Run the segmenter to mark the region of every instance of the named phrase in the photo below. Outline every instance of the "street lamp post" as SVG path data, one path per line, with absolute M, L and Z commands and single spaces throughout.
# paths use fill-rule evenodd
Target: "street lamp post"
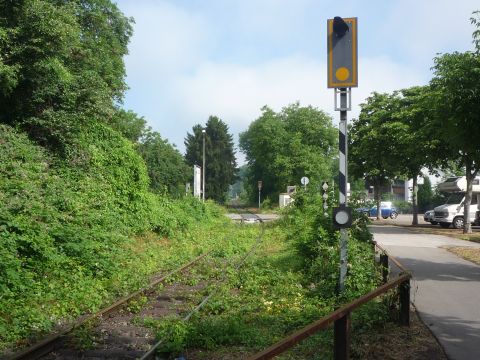
M 202 177 L 202 200 L 205 201 L 205 142 L 206 130 L 204 129 L 202 129 L 203 139 L 203 154 Z

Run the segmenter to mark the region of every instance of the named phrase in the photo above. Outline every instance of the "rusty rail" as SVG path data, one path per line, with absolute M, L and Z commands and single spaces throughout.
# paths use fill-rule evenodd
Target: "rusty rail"
M 72 331 L 72 330 L 93 319 L 107 314 L 116 309 L 137 296 L 142 294 L 158 284 L 164 281 L 169 277 L 179 272 L 183 271 L 211 253 L 211 251 L 208 251 L 180 267 L 152 281 L 145 287 L 140 289 L 117 301 L 113 304 L 93 314 L 82 318 L 58 333 L 49 336 L 27 348 L 26 348 L 7 357 L 8 360 L 27 359 L 36 359 L 50 352 L 54 349 L 55 345 L 59 339 Z
M 399 300 L 400 304 L 399 315 L 399 323 L 405 326 L 409 326 L 410 320 L 410 285 L 411 273 L 397 260 L 389 255 L 384 249 L 375 242 L 373 243 L 381 250 L 386 260 L 387 268 L 389 258 L 403 271 L 399 276 L 387 282 L 388 272 L 384 276 L 385 283 L 371 292 L 356 299 L 317 321 L 297 331 L 291 335 L 266 349 L 250 357 L 249 360 L 260 360 L 271 359 L 276 356 L 295 346 L 299 342 L 328 327 L 333 323 L 334 325 L 334 360 L 345 360 L 349 359 L 350 328 L 350 313 L 362 305 L 396 287 L 399 287 Z

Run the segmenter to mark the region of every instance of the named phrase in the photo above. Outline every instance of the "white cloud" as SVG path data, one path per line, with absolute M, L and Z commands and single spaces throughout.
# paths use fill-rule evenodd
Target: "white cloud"
M 473 28 L 469 20 L 473 11 L 480 8 L 479 0 L 464 0 L 460 1 L 442 0 L 419 1 L 415 0 L 402 0 L 395 3 L 389 10 L 381 29 L 385 41 L 394 41 L 396 46 L 407 52 L 407 56 L 412 59 L 427 57 L 432 58 L 440 51 L 463 51 L 472 49 L 471 36 Z
M 210 32 L 210 28 L 204 18 L 192 11 L 188 12 L 167 2 L 159 1 L 143 2 L 140 6 L 134 2 L 126 4 L 122 10 L 127 14 L 135 19 L 134 32 L 129 49 L 129 54 L 125 60 L 127 69 L 131 70 L 128 75 L 138 80 L 148 80 L 160 76 L 164 77 L 175 74 L 175 72 L 189 69 L 207 56 L 213 36 Z
M 284 106 L 299 101 L 303 105 L 313 105 L 330 113 L 337 124 L 338 114 L 333 111 L 333 90 L 326 87 L 325 43 L 325 19 L 350 8 L 353 13 L 360 11 L 360 34 L 359 88 L 353 89 L 353 108 L 349 118 L 358 116 L 359 104 L 373 91 L 384 92 L 427 83 L 431 75 L 428 70 L 433 56 L 439 51 L 463 50 L 470 47 L 472 29 L 468 19 L 477 5 L 473 0 L 452 1 L 448 0 L 407 0 L 388 2 L 377 0 L 367 4 L 348 0 L 345 4 L 332 1 L 302 0 L 267 0 L 260 2 L 255 0 L 186 2 L 150 0 L 125 1 L 121 2 L 123 12 L 136 19 L 135 30 L 126 62 L 129 82 L 132 89 L 127 95 L 127 106 L 146 117 L 153 128 L 183 149 L 183 139 L 194 124 L 205 122 L 209 115 L 217 115 L 227 123 L 234 134 L 246 130 L 250 122 L 259 116 L 261 106 L 267 105 L 278 111 Z M 312 13 L 319 14 L 317 20 Z
M 265 104 L 277 110 L 298 100 L 303 105 L 312 105 L 324 110 L 337 117 L 333 110 L 333 89 L 326 89 L 326 63 L 303 57 L 288 57 L 253 66 L 213 63 L 206 63 L 199 67 L 197 71 L 189 76 L 184 76 L 176 82 L 171 95 L 174 102 L 182 115 L 180 117 L 187 120 L 194 118 L 200 123 L 210 115 L 218 115 L 236 131 L 243 131 L 260 113 L 260 108 Z M 353 110 L 350 116 L 358 116 L 359 105 L 372 91 L 392 91 L 401 88 L 425 83 L 426 79 L 413 70 L 395 63 L 387 58 L 365 58 L 360 60 L 359 72 L 360 88 L 353 90 Z

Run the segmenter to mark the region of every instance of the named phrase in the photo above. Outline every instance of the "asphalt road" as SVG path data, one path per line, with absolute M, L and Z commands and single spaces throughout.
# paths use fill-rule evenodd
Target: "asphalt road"
M 406 267 L 412 271 L 413 277 L 411 293 L 411 299 L 417 308 L 421 318 L 437 338 L 444 349 L 449 359 L 467 360 L 472 359 L 480 359 L 480 267 L 468 261 L 462 259 L 442 248 L 448 246 L 466 246 L 480 248 L 480 244 L 473 243 L 439 235 L 413 233 L 404 227 L 371 225 L 375 240 L 384 247 Z

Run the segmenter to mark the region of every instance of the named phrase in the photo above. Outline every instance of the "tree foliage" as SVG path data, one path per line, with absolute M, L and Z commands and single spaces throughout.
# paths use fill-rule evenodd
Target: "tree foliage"
M 428 87 L 413 87 L 396 91 L 391 94 L 382 94 L 374 93 L 362 107 L 359 119 L 353 122 L 350 135 L 350 166 L 351 173 L 358 177 L 364 178 L 374 185 L 377 202 L 381 196 L 380 189 L 396 177 L 406 179 L 413 179 L 413 224 L 418 224 L 417 191 L 417 179 L 424 167 L 433 167 L 441 159 L 441 153 L 442 144 L 435 130 L 431 125 L 432 112 L 430 108 Z
M 480 148 L 477 143 L 480 136 L 480 129 L 478 125 L 480 120 L 480 54 L 476 52 L 455 52 L 437 56 L 434 60 L 434 76 L 431 81 L 431 96 L 432 106 L 435 110 L 432 126 L 438 131 L 439 137 L 449 150 L 446 159 L 456 161 L 460 166 L 464 167 L 467 180 L 467 191 L 464 214 L 468 220 L 472 191 L 472 182 L 480 169 Z M 469 220 L 464 222 L 464 232 L 471 232 L 471 226 Z
M 149 183 L 155 188 L 177 186 L 185 166 L 179 153 L 156 133 L 145 128 L 145 120 L 132 112 L 120 110 L 119 106 L 125 89 L 123 55 L 127 54 L 127 45 L 131 32 L 131 23 L 110 0 L 0 0 L 0 203 L 0 309 L 9 309 L 0 311 L 0 350 L 10 342 L 17 342 L 41 331 L 50 331 L 54 325 L 86 312 L 94 312 L 111 297 L 141 285 L 138 280 L 145 278 L 147 267 L 134 265 L 141 259 L 152 259 L 148 251 L 140 253 L 133 246 L 133 235 L 152 231 L 170 237 L 188 229 L 191 224 L 203 220 L 207 207 L 190 197 L 175 202 L 166 196 L 158 196 L 150 191 Z M 137 151 L 145 156 L 153 181 L 149 179 L 146 164 Z M 122 270 L 135 268 L 135 272 L 122 275 Z M 149 246 L 144 242 L 142 251 Z
M 55 0 L 21 1 L 0 1 L 0 51 L 2 55 L 0 62 L 0 121 L 9 124 L 20 124 L 29 132 L 30 136 L 53 148 L 62 148 L 63 142 L 75 137 L 78 125 L 93 120 L 107 122 L 115 113 L 115 103 L 121 101 L 126 85 L 124 80 L 125 72 L 123 57 L 127 52 L 127 45 L 132 32 L 131 19 L 126 18 L 110 0 L 81 0 L 59 1 Z
M 355 177 L 364 179 L 369 183 L 373 185 L 378 209 L 381 197 L 381 188 L 391 182 L 400 172 L 399 164 L 402 160 L 402 138 L 406 132 L 406 126 L 401 123 L 394 121 L 394 116 L 397 106 L 394 95 L 387 94 L 373 93 L 361 107 L 359 118 L 353 121 L 349 131 L 349 172 Z
M 263 107 L 261 116 L 249 125 L 249 129 L 240 135 L 240 147 L 245 154 L 249 166 L 245 186 L 250 195 L 250 200 L 254 201 L 257 195 L 257 181 L 263 181 L 262 193 L 264 198 L 268 198 L 273 202 L 278 200 L 278 194 L 286 191 L 287 185 L 298 185 L 302 176 L 309 177 L 311 186 L 316 186 L 323 180 L 331 179 L 334 166 L 334 158 L 338 151 L 336 146 L 338 133 L 333 126 L 331 117 L 322 111 L 310 106 L 302 108 L 298 103 L 287 106 L 278 113 L 267 107 Z
M 122 134 L 126 138 L 135 143 L 140 141 L 140 140 L 147 130 L 148 129 L 146 120 L 131 110 L 117 109 L 113 116 L 108 120 L 108 125 Z
M 412 192 L 413 216 L 412 225 L 418 224 L 418 186 L 417 181 L 418 177 L 422 176 L 422 169 L 426 167 L 432 168 L 443 160 L 444 152 L 445 148 L 439 138 L 438 133 L 432 126 L 432 110 L 429 104 L 429 89 L 426 85 L 422 87 L 413 87 L 401 90 L 394 93 L 395 98 L 398 102 L 398 107 L 394 115 L 394 120 L 404 125 L 402 134 L 398 134 L 397 138 L 400 142 L 399 146 L 401 150 L 402 156 L 398 164 L 400 167 L 399 175 L 404 177 L 405 180 L 412 179 L 413 183 Z
M 221 203 L 225 202 L 229 186 L 234 183 L 237 173 L 233 138 L 229 131 L 228 127 L 222 120 L 215 116 L 210 116 L 205 126 L 205 198 L 209 198 Z M 185 140 L 186 153 L 185 158 L 188 164 L 192 166 L 197 165 L 202 166 L 203 162 L 203 129 L 201 125 L 197 124 L 192 129 L 192 133 L 187 133 Z
M 159 133 L 149 129 L 144 132 L 141 141 L 138 145 L 138 151 L 145 161 L 150 179 L 150 187 L 154 192 L 162 194 L 166 192 L 177 197 L 183 194 L 185 189 L 184 185 L 189 179 L 191 172 L 180 152 L 166 140 L 162 139 Z
M 423 179 L 424 179 L 424 183 L 420 185 L 419 184 L 418 195 L 418 205 L 419 211 L 420 211 L 424 212 L 432 209 L 434 193 L 431 184 L 431 182 L 428 176 L 424 176 Z

